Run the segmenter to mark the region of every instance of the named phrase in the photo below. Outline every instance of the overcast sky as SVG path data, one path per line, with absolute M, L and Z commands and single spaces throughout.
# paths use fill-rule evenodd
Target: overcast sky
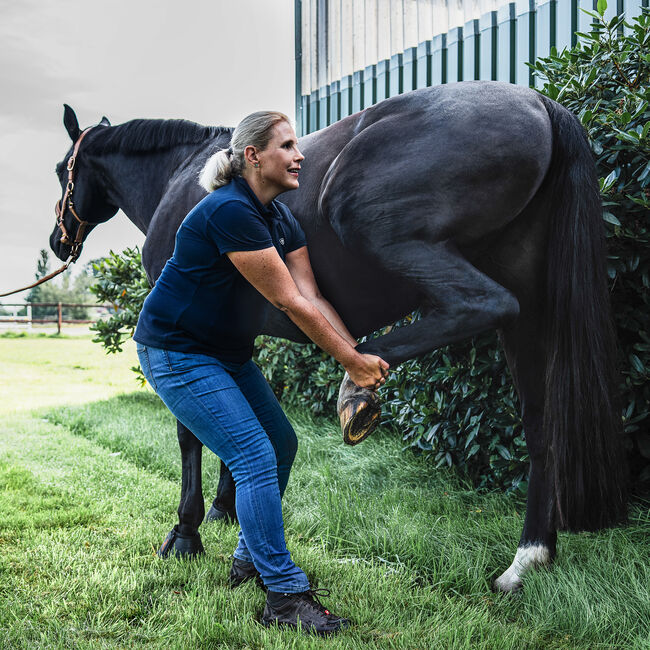
M 205 124 L 234 125 L 249 112 L 265 109 L 281 110 L 294 119 L 294 0 L 114 0 L 105 3 L 94 0 L 0 0 L 0 217 L 3 229 L 0 250 L 0 293 L 33 282 L 39 248 L 49 249 L 49 236 L 54 224 L 54 204 L 62 191 L 53 170 L 71 144 L 62 122 L 64 101 L 74 107 L 82 128 L 95 123 L 105 114 L 114 124 L 136 118 L 186 118 Z M 78 268 L 90 259 L 143 242 L 143 237 L 121 212 L 110 221 L 94 230 L 86 241 Z M 17 294 L 18 299 L 4 298 L 4 302 L 20 302 L 26 294 Z M 52 253 L 52 269 L 58 261 Z

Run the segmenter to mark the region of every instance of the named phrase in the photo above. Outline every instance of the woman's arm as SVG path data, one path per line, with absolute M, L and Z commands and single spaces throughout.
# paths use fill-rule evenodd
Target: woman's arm
M 307 247 L 304 246 L 287 254 L 286 259 L 286 265 L 300 293 L 319 309 L 335 330 L 351 345 L 355 347 L 357 343 L 332 305 L 322 296 L 316 282 L 311 265 Z
M 273 246 L 263 250 L 253 251 L 229 252 L 228 257 L 237 269 L 266 299 L 283 312 L 313 341 L 343 365 L 353 382 L 362 387 L 375 389 L 384 383 L 389 365 L 377 356 L 358 353 L 353 347 L 356 343 L 351 336 L 349 341 L 338 333 L 316 306 L 301 294 L 288 269 Z

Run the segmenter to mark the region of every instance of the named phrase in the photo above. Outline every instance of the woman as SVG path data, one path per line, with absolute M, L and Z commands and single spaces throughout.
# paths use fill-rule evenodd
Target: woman
M 302 155 L 287 117 L 277 112 L 257 112 L 245 118 L 234 131 L 229 149 L 213 154 L 201 174 L 200 183 L 211 193 L 189 213 L 178 230 L 174 252 L 143 307 L 134 336 L 145 377 L 173 414 L 230 467 L 236 484 L 236 509 L 241 528 L 230 576 L 233 587 L 250 578 L 260 577 L 268 593 L 262 623 L 288 625 L 327 635 L 349 625 L 347 620 L 333 615 L 315 598 L 304 572 L 293 563 L 285 544 L 281 502 L 297 447 L 296 435 L 259 369 L 251 360 L 254 339 L 262 329 L 270 303 L 285 312 L 315 343 L 337 359 L 357 385 L 375 389 L 384 383 L 389 365 L 377 356 L 356 353 L 355 341 L 332 306 L 320 295 L 310 264 L 304 234 L 287 207 L 273 199 L 284 191 L 297 188 Z

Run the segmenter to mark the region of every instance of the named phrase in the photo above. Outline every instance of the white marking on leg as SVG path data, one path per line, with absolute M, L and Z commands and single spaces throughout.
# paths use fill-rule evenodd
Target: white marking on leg
M 495 580 L 495 586 L 499 591 L 512 592 L 521 587 L 523 577 L 530 569 L 540 566 L 548 565 L 551 560 L 551 555 L 549 550 L 546 546 L 539 544 L 535 544 L 518 548 L 512 564 L 500 577 Z

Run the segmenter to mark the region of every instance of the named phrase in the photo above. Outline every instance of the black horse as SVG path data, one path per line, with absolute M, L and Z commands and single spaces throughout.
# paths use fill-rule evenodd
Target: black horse
M 369 334 L 419 308 L 421 320 L 361 344 L 360 350 L 382 356 L 395 368 L 400 362 L 490 329 L 499 329 L 520 400 L 531 465 L 525 523 L 514 562 L 496 581 L 496 587 L 507 592 L 518 588 L 526 569 L 551 562 L 556 552 L 556 530 L 592 530 L 613 525 L 625 517 L 625 477 L 620 420 L 615 404 L 615 342 L 606 287 L 604 238 L 598 185 L 593 159 L 582 127 L 572 113 L 532 90 L 496 82 L 468 82 L 428 88 L 391 98 L 299 140 L 305 157 L 299 190 L 281 196 L 304 228 L 318 285 L 356 337 Z M 232 129 L 202 126 L 184 121 L 137 120 L 113 127 L 104 118 L 77 147 L 73 172 L 65 173 L 70 151 L 58 169 L 63 189 L 74 173 L 73 199 L 77 217 L 65 210 L 61 218 L 67 231 L 63 241 L 59 226 L 51 234 L 51 247 L 62 260 L 69 255 L 79 219 L 89 221 L 86 233 L 121 210 L 147 235 L 142 260 L 152 284 L 173 252 L 175 231 L 188 211 L 204 196 L 196 177 L 210 153 L 228 145 Z M 198 529 L 204 514 L 200 473 L 201 443 L 179 423 L 183 479 L 178 525 L 167 550 L 195 552 L 201 549 Z M 352 442 L 366 434 L 374 403 L 373 394 L 343 380 L 338 407 L 344 427 L 359 421 L 348 433 Z M 280 311 L 272 311 L 264 333 L 305 342 L 305 337 Z M 74 144 L 82 136 L 74 112 L 67 106 L 63 121 Z

